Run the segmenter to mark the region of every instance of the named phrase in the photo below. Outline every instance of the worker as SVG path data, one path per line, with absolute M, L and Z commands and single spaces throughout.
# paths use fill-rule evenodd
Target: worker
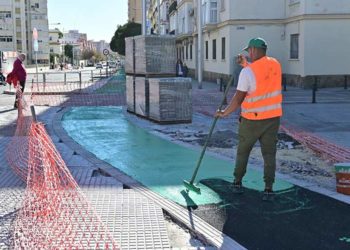
M 244 189 L 242 185 L 242 180 L 245 174 L 250 153 L 255 143 L 259 140 L 264 163 L 264 176 L 265 188 L 262 197 L 264 201 L 270 201 L 274 199 L 273 184 L 275 179 L 276 161 L 276 148 L 277 138 L 282 112 L 282 100 L 281 87 L 282 73 L 280 63 L 274 58 L 266 56 L 267 44 L 265 40 L 261 38 L 255 38 L 250 40 L 248 45 L 244 50 L 248 52 L 251 60 L 249 65 L 247 59 L 241 54 L 237 56 L 237 61 L 243 68 L 240 74 L 236 92 L 229 104 L 225 109 L 216 111 L 215 117 L 225 117 L 234 112 L 240 107 L 241 111 L 239 122 L 239 128 L 238 132 L 239 138 L 234 174 L 233 193 L 243 193 Z

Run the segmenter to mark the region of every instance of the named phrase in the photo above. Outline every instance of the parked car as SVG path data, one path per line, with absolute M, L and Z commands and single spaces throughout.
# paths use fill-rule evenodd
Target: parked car
M 96 65 L 96 69 L 103 69 L 103 65 L 101 63 L 97 63 Z
M 116 62 L 112 61 L 110 61 L 109 63 L 108 61 L 109 68 L 116 68 L 117 66 Z

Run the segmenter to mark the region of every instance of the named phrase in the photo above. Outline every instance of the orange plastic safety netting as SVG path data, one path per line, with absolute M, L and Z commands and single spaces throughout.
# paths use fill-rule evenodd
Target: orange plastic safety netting
M 111 236 L 106 227 L 100 220 L 73 178 L 61 157 L 54 146 L 42 123 L 33 123 L 30 126 L 28 137 L 29 148 L 27 186 L 22 207 L 17 216 L 14 229 L 14 244 L 16 248 L 25 249 L 118 249 L 117 244 Z
M 116 74 L 109 78 L 93 79 L 79 75 L 73 75 L 71 80 L 67 80 L 67 76 L 62 79 L 63 73 L 55 78 L 50 79 L 46 76 L 44 82 L 41 78 L 39 82 L 35 78 L 28 82 L 26 88 L 29 91 L 25 93 L 30 96 L 34 105 L 43 106 L 96 106 L 125 105 L 126 101 L 125 94 L 125 75 L 120 70 Z
M 14 223 L 12 239 L 14 249 L 118 249 L 118 245 L 113 238 L 77 184 L 60 155 L 42 123 L 36 122 L 33 118 L 29 105 L 31 100 L 28 96 L 22 96 L 21 92 L 17 90 L 18 100 L 18 115 L 16 132 L 8 146 L 6 154 L 9 165 L 27 184 L 23 201 Z

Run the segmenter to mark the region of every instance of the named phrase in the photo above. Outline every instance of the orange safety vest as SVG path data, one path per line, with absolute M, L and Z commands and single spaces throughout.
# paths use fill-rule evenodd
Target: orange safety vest
M 247 119 L 252 120 L 259 120 L 282 116 L 282 94 L 281 92 L 282 88 L 281 84 L 282 76 L 281 67 L 278 61 L 271 57 L 264 56 L 258 60 L 247 66 L 251 68 L 255 77 L 256 83 L 256 90 L 250 94 L 247 95 L 241 105 L 241 116 Z

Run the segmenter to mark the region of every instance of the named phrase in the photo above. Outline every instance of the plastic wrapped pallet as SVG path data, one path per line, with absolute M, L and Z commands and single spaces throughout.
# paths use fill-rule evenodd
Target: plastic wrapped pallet
M 138 36 L 134 37 L 135 43 L 135 56 L 137 59 L 135 63 L 135 74 L 156 75 L 176 75 L 176 49 L 175 38 L 172 36 L 163 36 L 149 35 L 147 36 Z
M 134 57 L 134 38 L 132 37 L 128 37 L 126 38 L 125 39 L 125 72 L 131 74 L 135 73 L 134 72 L 134 62 L 135 64 Z
M 127 75 L 126 78 L 126 97 L 127 107 L 127 111 L 134 113 L 135 113 L 135 81 L 134 76 L 131 76 Z
M 141 116 L 148 118 L 149 114 L 149 83 L 148 78 L 142 77 L 135 77 L 135 113 Z
M 191 78 L 149 78 L 149 90 L 150 94 L 149 99 L 149 118 L 160 123 L 171 123 L 192 122 L 192 101 L 191 88 L 192 90 Z

